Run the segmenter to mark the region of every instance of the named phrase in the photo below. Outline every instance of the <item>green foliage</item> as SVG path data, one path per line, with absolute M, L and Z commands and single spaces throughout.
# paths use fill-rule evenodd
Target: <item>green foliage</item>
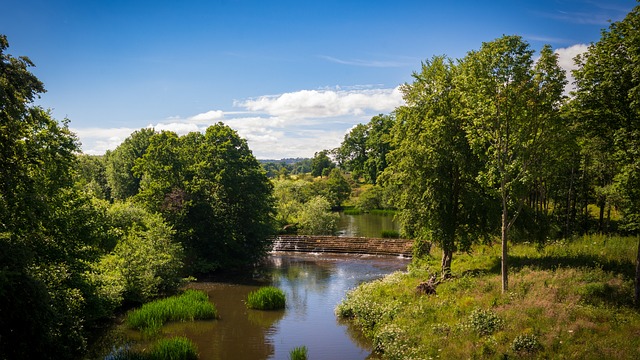
M 307 360 L 307 354 L 308 350 L 307 350 L 306 346 L 302 346 L 294 348 L 290 351 L 289 355 L 289 359 L 292 360 Z
M 144 128 L 134 132 L 126 139 L 113 151 L 108 151 L 105 156 L 107 184 L 111 191 L 112 199 L 125 200 L 135 195 L 139 192 L 140 188 L 141 176 L 134 174 L 133 170 L 136 160 L 142 157 L 145 153 L 150 143 L 150 139 L 156 132 L 150 128 Z
M 314 177 L 323 176 L 326 174 L 324 170 L 329 171 L 335 167 L 335 165 L 328 156 L 328 150 L 323 150 L 314 154 L 314 158 L 312 160 L 311 169 L 311 173 Z
M 633 359 L 640 340 L 628 338 L 628 333 L 640 329 L 640 317 L 634 307 L 632 299 L 636 239 L 600 236 L 587 236 L 573 240 L 554 243 L 541 250 L 530 244 L 515 244 L 511 250 L 511 291 L 502 294 L 500 279 L 495 276 L 500 270 L 500 246 L 477 245 L 471 254 L 458 254 L 458 260 L 452 265 L 453 277 L 437 285 L 437 295 L 417 295 L 415 287 L 440 268 L 439 259 L 427 258 L 414 261 L 406 273 L 395 273 L 379 280 L 362 284 L 348 294 L 336 308 L 336 315 L 352 320 L 374 344 L 376 351 L 382 353 L 382 357 L 395 359 L 436 357 L 459 358 L 533 357 L 538 358 L 583 358 L 588 359 L 611 358 Z
M 372 118 L 366 125 L 360 124 L 356 125 L 345 137 L 339 148 L 335 149 L 336 157 L 340 167 L 350 172 L 356 180 L 363 176 L 368 183 L 372 184 L 376 184 L 378 176 L 387 166 L 387 154 L 392 150 L 391 139 L 391 129 L 395 120 L 393 115 L 384 115 L 380 114 Z
M 99 292 L 117 307 L 123 301 L 137 303 L 145 302 L 162 295 L 169 294 L 175 292 L 181 283 L 181 276 L 183 253 L 182 247 L 172 239 L 174 232 L 159 214 L 152 214 L 140 207 L 130 203 L 114 203 L 107 211 L 107 220 L 111 225 L 110 231 L 116 239 L 116 244 L 111 252 L 103 256 L 94 266 L 93 278 L 98 287 Z
M 278 288 L 269 286 L 261 288 L 248 294 L 246 304 L 249 309 L 264 310 L 277 310 L 284 309 L 286 300 L 284 292 Z
M 523 334 L 516 336 L 513 341 L 511 347 L 513 351 L 519 354 L 531 354 L 541 350 L 542 346 L 539 341 L 537 336 L 533 334 Z
M 331 204 L 322 196 L 316 196 L 305 203 L 297 218 L 297 222 L 299 226 L 299 231 L 301 234 L 314 235 L 331 235 L 335 233 L 337 229 L 337 221 L 340 215 L 331 212 Z
M 259 164 L 249 149 L 245 140 L 229 127 L 219 123 L 208 128 L 205 134 L 193 133 L 180 137 L 175 133 L 163 131 L 149 138 L 149 145 L 143 156 L 135 161 L 134 174 L 141 177 L 140 190 L 135 199 L 151 211 L 160 213 L 176 232 L 176 237 L 185 249 L 187 266 L 193 272 L 207 272 L 221 268 L 249 266 L 264 256 L 270 244 L 269 236 L 273 233 L 273 209 L 272 186 Z
M 191 290 L 187 290 L 182 294 L 144 304 L 141 308 L 130 311 L 127 315 L 126 323 L 130 328 L 137 329 L 149 334 L 154 334 L 158 332 L 161 326 L 167 322 L 174 321 L 187 321 L 213 319 L 217 317 L 217 311 L 214 304 L 210 302 L 207 294 L 201 291 Z
M 349 183 L 340 170 L 334 167 L 331 171 L 326 182 L 327 187 L 327 191 L 325 195 L 330 202 L 332 207 L 336 208 L 340 207 L 343 202 L 348 199 L 351 193 L 351 187 Z
M 503 319 L 496 315 L 493 311 L 481 309 L 477 309 L 472 311 L 468 318 L 468 323 L 471 328 L 480 336 L 484 336 L 492 334 L 501 329 L 504 328 L 504 323 Z

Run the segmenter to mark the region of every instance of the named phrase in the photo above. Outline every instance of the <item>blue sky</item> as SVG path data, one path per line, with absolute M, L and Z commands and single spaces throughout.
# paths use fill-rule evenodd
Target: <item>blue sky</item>
M 7 35 L 10 44 L 9 53 L 15 56 L 27 55 L 37 66 L 31 70 L 44 82 L 47 91 L 36 103 L 51 110 L 56 119 L 68 117 L 85 153 L 100 154 L 117 147 L 132 131 L 149 126 L 183 133 L 202 130 L 220 120 L 238 131 L 258 158 L 311 157 L 316 151 L 337 147 L 348 130 L 358 123 L 366 123 L 373 115 L 390 112 L 403 102 L 397 86 L 411 80 L 411 74 L 420 68 L 421 61 L 442 54 L 457 58 L 504 34 L 521 35 L 537 50 L 548 42 L 560 53 L 562 67 L 571 68 L 571 58 L 599 39 L 601 30 L 608 27 L 608 20 L 619 21 L 639 2 L 633 0 L 445 1 L 362 0 L 266 1 L 225 0 L 145 1 L 98 1 L 0 0 L 0 33 Z

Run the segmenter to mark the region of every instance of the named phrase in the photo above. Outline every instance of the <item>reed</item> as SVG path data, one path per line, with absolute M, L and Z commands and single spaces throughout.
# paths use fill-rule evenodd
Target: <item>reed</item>
M 257 290 L 249 293 L 247 299 L 246 303 L 248 308 L 252 309 L 261 310 L 277 310 L 285 308 L 285 295 L 283 291 L 275 287 L 270 286 L 268 287 L 264 287 Z
M 147 359 L 154 360 L 194 360 L 198 359 L 198 355 L 197 348 L 192 341 L 185 337 L 176 337 L 172 338 L 159 340 L 152 348 L 147 357 Z
M 183 294 L 155 301 L 145 304 L 140 308 L 130 312 L 127 317 L 127 325 L 131 328 L 140 330 L 148 334 L 152 334 L 157 333 L 163 324 L 170 321 L 188 321 L 209 319 L 213 319 L 217 317 L 217 311 L 214 304 L 209 301 L 207 294 L 201 291 L 193 290 L 187 290 Z
M 302 347 L 297 347 L 291 350 L 289 354 L 289 359 L 292 360 L 307 360 L 307 350 L 306 346 L 300 346 Z

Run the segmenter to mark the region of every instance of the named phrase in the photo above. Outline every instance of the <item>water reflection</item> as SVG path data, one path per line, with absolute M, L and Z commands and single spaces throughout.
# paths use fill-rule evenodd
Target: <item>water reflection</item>
M 394 217 L 389 215 L 362 214 L 358 215 L 351 215 L 340 213 L 340 217 L 338 221 L 338 231 L 340 236 L 353 237 L 373 237 L 375 238 L 382 237 L 382 231 L 399 231 L 400 228 L 398 223 L 394 221 Z
M 375 279 L 397 270 L 405 270 L 408 263 L 407 259 L 388 257 L 341 255 L 286 254 L 272 255 L 253 279 L 226 279 L 214 282 L 203 282 L 193 283 L 189 287 L 206 291 L 218 310 L 220 319 L 212 321 L 203 321 L 167 324 L 163 329 L 164 336 L 187 336 L 198 346 L 201 360 L 214 359 L 233 359 L 244 360 L 267 359 L 288 359 L 290 350 L 303 345 L 307 347 L 309 358 L 314 360 L 331 359 L 373 359 L 369 342 L 348 323 L 342 323 L 334 316 L 334 309 L 348 290 L 362 282 Z M 276 286 L 285 292 L 287 301 L 285 311 L 260 311 L 247 309 L 244 302 L 249 292 L 267 285 Z M 138 341 L 139 346 L 148 346 L 134 334 L 129 334 L 129 339 Z

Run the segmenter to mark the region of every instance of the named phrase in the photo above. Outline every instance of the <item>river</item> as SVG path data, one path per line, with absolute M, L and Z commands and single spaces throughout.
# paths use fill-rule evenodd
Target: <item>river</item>
M 308 350 L 308 358 L 316 360 L 329 359 L 372 359 L 371 346 L 349 323 L 341 322 L 334 314 L 335 307 L 344 297 L 347 291 L 366 281 L 374 280 L 392 272 L 406 270 L 409 259 L 390 257 L 323 254 L 319 255 L 295 253 L 274 253 L 269 256 L 261 270 L 249 277 L 220 279 L 213 281 L 191 283 L 188 287 L 206 291 L 218 310 L 219 320 L 167 324 L 162 328 L 163 336 L 186 336 L 197 345 L 201 360 L 226 359 L 246 360 L 269 359 L 288 359 L 290 351 L 295 347 L 306 346 Z M 247 310 L 244 302 L 249 292 L 267 285 L 275 286 L 286 292 L 286 310 L 278 311 Z M 134 348 L 144 347 L 148 345 L 137 331 L 125 330 L 121 326 L 113 332 L 118 334 L 119 341 L 132 343 Z

